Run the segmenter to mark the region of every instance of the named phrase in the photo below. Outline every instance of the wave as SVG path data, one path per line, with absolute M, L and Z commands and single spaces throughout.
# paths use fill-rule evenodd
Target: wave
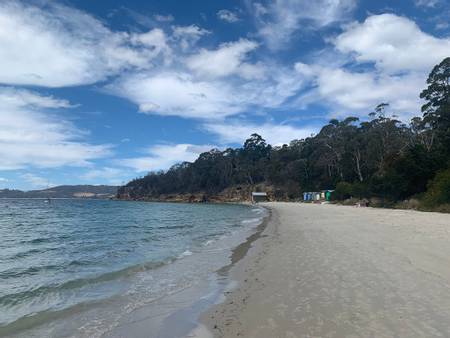
M 60 284 L 47 285 L 38 287 L 33 289 L 7 295 L 0 297 L 0 306 L 13 306 L 28 299 L 33 299 L 36 297 L 41 297 L 55 292 L 59 292 L 67 290 L 71 290 L 84 287 L 84 286 L 96 284 L 110 281 L 130 276 L 140 272 L 143 272 L 157 268 L 167 264 L 170 260 L 162 262 L 150 262 L 142 264 L 138 264 L 114 271 L 108 272 L 95 276 L 71 280 Z
M 5 258 L 12 260 L 24 258 L 29 256 L 46 252 L 51 251 L 58 250 L 58 248 L 54 247 L 49 247 L 45 248 L 34 248 L 27 251 L 23 251 L 10 256 Z

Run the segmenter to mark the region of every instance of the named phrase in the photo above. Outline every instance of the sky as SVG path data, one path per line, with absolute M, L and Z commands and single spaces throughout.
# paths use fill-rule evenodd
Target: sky
M 137 0 L 81 1 L 19 1 L 1 0 L 0 5 L 0 187 L 28 190 L 63 184 L 121 184 L 152 171 L 165 170 L 177 162 L 195 160 L 199 154 L 212 148 L 238 147 L 255 131 L 271 144 L 278 145 L 313 135 L 332 118 L 357 116 L 363 119 L 381 102 L 390 103 L 390 112 L 406 122 L 413 116 L 420 115 L 420 93 L 433 66 L 450 54 L 450 2 L 446 0 L 398 0 L 394 1 L 334 0 L 189 0 L 141 1 Z

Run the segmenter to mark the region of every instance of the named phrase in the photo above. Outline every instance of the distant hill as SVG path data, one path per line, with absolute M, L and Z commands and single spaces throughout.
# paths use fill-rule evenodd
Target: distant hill
M 0 190 L 0 198 L 90 198 L 105 199 L 115 197 L 117 192 L 118 186 L 96 185 L 63 185 L 46 189 L 26 191 L 5 189 Z

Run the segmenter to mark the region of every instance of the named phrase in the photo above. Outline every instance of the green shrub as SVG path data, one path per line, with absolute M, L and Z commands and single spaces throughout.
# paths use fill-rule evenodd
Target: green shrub
M 344 200 L 349 199 L 352 195 L 352 186 L 350 183 L 346 182 L 339 182 L 338 184 L 337 182 L 336 188 L 332 196 L 333 196 L 333 199 L 340 200 Z
M 365 184 L 357 182 L 353 183 L 343 182 L 339 182 L 336 186 L 335 192 L 333 193 L 334 199 L 339 200 L 345 200 L 351 198 L 355 198 L 360 199 L 368 196 L 367 186 Z
M 435 207 L 446 204 L 450 204 L 450 168 L 446 169 L 446 170 L 439 172 L 433 180 L 429 183 L 428 188 L 424 196 L 424 205 L 427 207 Z

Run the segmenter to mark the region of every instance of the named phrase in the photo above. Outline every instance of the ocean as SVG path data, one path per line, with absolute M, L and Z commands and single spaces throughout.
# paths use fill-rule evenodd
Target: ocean
M 265 215 L 264 209 L 247 205 L 159 203 L 70 199 L 54 199 L 49 202 L 39 199 L 0 199 L 0 336 L 23 337 L 108 337 L 131 336 L 166 337 L 179 335 L 195 324 L 195 312 L 216 301 L 221 282 L 216 270 L 230 263 L 231 250 L 253 232 Z M 168 319 L 178 313 L 189 313 L 186 325 L 180 323 L 175 330 Z

